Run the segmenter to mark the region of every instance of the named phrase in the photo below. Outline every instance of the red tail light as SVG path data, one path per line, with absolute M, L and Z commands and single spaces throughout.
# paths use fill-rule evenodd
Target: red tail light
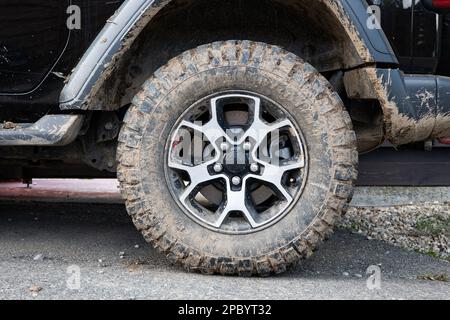
M 445 9 L 450 8 L 450 0 L 432 0 L 432 5 L 434 8 L 441 9 Z

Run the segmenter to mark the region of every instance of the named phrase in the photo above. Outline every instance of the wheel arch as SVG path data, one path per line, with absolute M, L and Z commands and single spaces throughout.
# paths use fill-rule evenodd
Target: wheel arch
M 132 94 L 142 83 L 133 78 L 133 70 L 129 69 L 130 59 L 136 58 L 140 45 L 147 43 L 155 25 L 161 31 L 160 23 L 172 14 L 177 17 L 176 8 L 184 8 L 187 13 L 200 9 L 210 12 L 215 9 L 213 1 L 193 0 L 126 0 L 117 12 L 110 19 L 72 73 L 60 95 L 60 109 L 115 110 L 131 101 Z M 322 0 L 314 1 L 298 0 L 290 2 L 285 0 L 264 0 L 265 6 L 274 6 L 275 11 L 281 8 L 295 12 L 301 26 L 304 27 L 312 21 L 330 41 L 318 54 L 310 54 L 317 59 L 324 61 L 331 58 L 332 62 L 327 65 L 316 66 L 321 71 L 355 68 L 359 66 L 379 63 L 388 64 L 397 64 L 396 59 L 389 44 L 381 30 L 367 30 L 365 24 L 367 16 L 367 1 L 331 0 Z M 251 10 L 261 10 L 262 4 L 253 6 Z M 320 24 L 313 16 L 321 15 Z M 175 27 L 166 25 L 162 29 L 172 29 Z M 321 37 L 318 32 L 312 36 Z M 297 37 L 302 40 L 302 36 Z

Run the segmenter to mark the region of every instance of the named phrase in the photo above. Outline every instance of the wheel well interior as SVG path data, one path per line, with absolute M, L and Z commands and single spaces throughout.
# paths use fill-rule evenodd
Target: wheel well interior
M 172 0 L 161 9 L 140 32 L 129 48 L 124 49 L 122 54 L 115 64 L 114 70 L 101 86 L 99 90 L 91 99 L 91 104 L 102 110 L 115 110 L 129 105 L 145 81 L 160 67 L 164 65 L 171 59 L 185 51 L 207 43 L 236 39 L 258 41 L 280 46 L 307 61 L 329 79 L 341 73 L 336 71 L 348 69 L 365 63 L 358 53 L 343 24 L 322 0 L 313 1 L 305 0 L 290 1 L 286 0 Z M 345 102 L 346 98 L 345 90 L 337 90 Z M 377 127 L 378 133 L 383 124 L 378 122 Z
M 185 51 L 210 42 L 225 40 L 246 40 L 259 41 L 280 46 L 309 62 L 321 72 L 344 69 L 364 63 L 337 17 L 320 1 L 299 0 L 295 1 L 283 0 L 172 0 L 154 16 L 119 59 L 111 76 L 106 79 L 99 92 L 93 97 L 97 106 L 111 110 L 127 105 L 139 90 L 143 82 L 169 60 Z

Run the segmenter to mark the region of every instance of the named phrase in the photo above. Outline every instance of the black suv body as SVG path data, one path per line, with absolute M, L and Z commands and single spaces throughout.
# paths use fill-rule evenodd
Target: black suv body
M 18 123 L 34 123 L 44 115 L 59 113 L 63 110 L 83 110 L 108 108 L 85 105 L 89 89 L 82 90 L 82 86 L 90 88 L 105 70 L 101 70 L 119 50 L 123 37 L 141 18 L 138 13 L 146 8 L 158 10 L 171 1 L 115 1 L 97 0 L 85 1 L 55 0 L 43 2 L 38 0 L 23 1 L 19 4 L 13 1 L 2 0 L 0 4 L 0 120 Z M 424 90 L 431 90 L 442 102 L 432 101 L 429 108 L 445 108 L 438 111 L 442 114 L 448 111 L 448 79 L 444 78 L 450 76 L 450 18 L 444 9 L 432 9 L 432 1 L 384 0 L 380 1 L 341 1 L 346 13 L 371 53 L 371 64 L 380 67 L 379 75 L 386 74 L 387 70 L 393 70 L 390 99 L 397 100 L 399 112 L 418 120 L 425 111 L 415 105 L 421 101 L 413 101 L 413 105 L 402 105 L 401 99 L 408 98 L 415 100 L 416 92 L 422 90 L 419 96 L 424 97 Z M 109 51 L 98 57 L 93 57 L 102 36 L 96 37 L 102 30 L 113 29 L 110 17 L 122 6 L 122 11 L 114 17 L 122 24 L 113 31 Z M 366 24 L 370 22 L 371 12 L 367 5 L 379 5 L 382 30 L 368 29 Z M 68 8 L 74 5 L 81 9 L 80 29 L 68 29 L 67 24 L 73 11 Z M 397 145 L 427 139 L 425 134 L 410 138 L 395 137 L 396 131 L 387 135 Z M 81 77 L 74 75 L 67 81 L 74 68 L 84 69 L 86 61 L 91 62 L 92 74 Z M 187 15 L 184 28 L 193 28 L 195 24 Z M 229 9 L 223 4 L 220 10 Z M 437 79 L 429 75 L 443 76 Z M 398 70 L 402 75 L 394 74 Z M 325 65 L 324 70 L 330 69 Z
M 208 273 L 259 275 L 282 272 L 301 258 L 308 257 L 319 242 L 325 239 L 347 206 L 357 174 L 358 154 L 370 152 L 388 141 L 396 146 L 428 141 L 448 142 L 450 132 L 450 0 L 116 0 L 0 0 L 0 179 L 28 179 L 40 177 L 118 177 L 128 211 L 144 237 L 170 258 L 192 270 Z M 200 146 L 202 159 L 191 159 L 193 150 L 177 150 L 180 143 L 191 139 L 199 131 L 207 141 Z M 260 158 L 259 152 L 286 164 L 279 166 Z M 265 132 L 264 140 L 251 134 L 255 126 Z M 189 137 L 179 137 L 180 127 L 188 128 Z M 229 165 L 239 157 L 245 162 L 239 166 Z M 282 138 L 274 139 L 274 128 L 280 129 Z M 263 140 L 271 145 L 266 150 L 261 147 Z M 214 134 L 207 133 L 206 128 L 219 130 Z

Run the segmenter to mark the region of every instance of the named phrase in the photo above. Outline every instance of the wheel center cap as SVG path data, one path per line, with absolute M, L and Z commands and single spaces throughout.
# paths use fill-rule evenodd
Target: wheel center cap
M 239 175 L 237 174 L 242 174 L 246 172 L 247 164 L 247 160 L 246 153 L 243 149 L 242 146 L 232 146 L 229 151 L 227 151 L 224 155 L 224 166 L 226 170 L 232 174 Z

